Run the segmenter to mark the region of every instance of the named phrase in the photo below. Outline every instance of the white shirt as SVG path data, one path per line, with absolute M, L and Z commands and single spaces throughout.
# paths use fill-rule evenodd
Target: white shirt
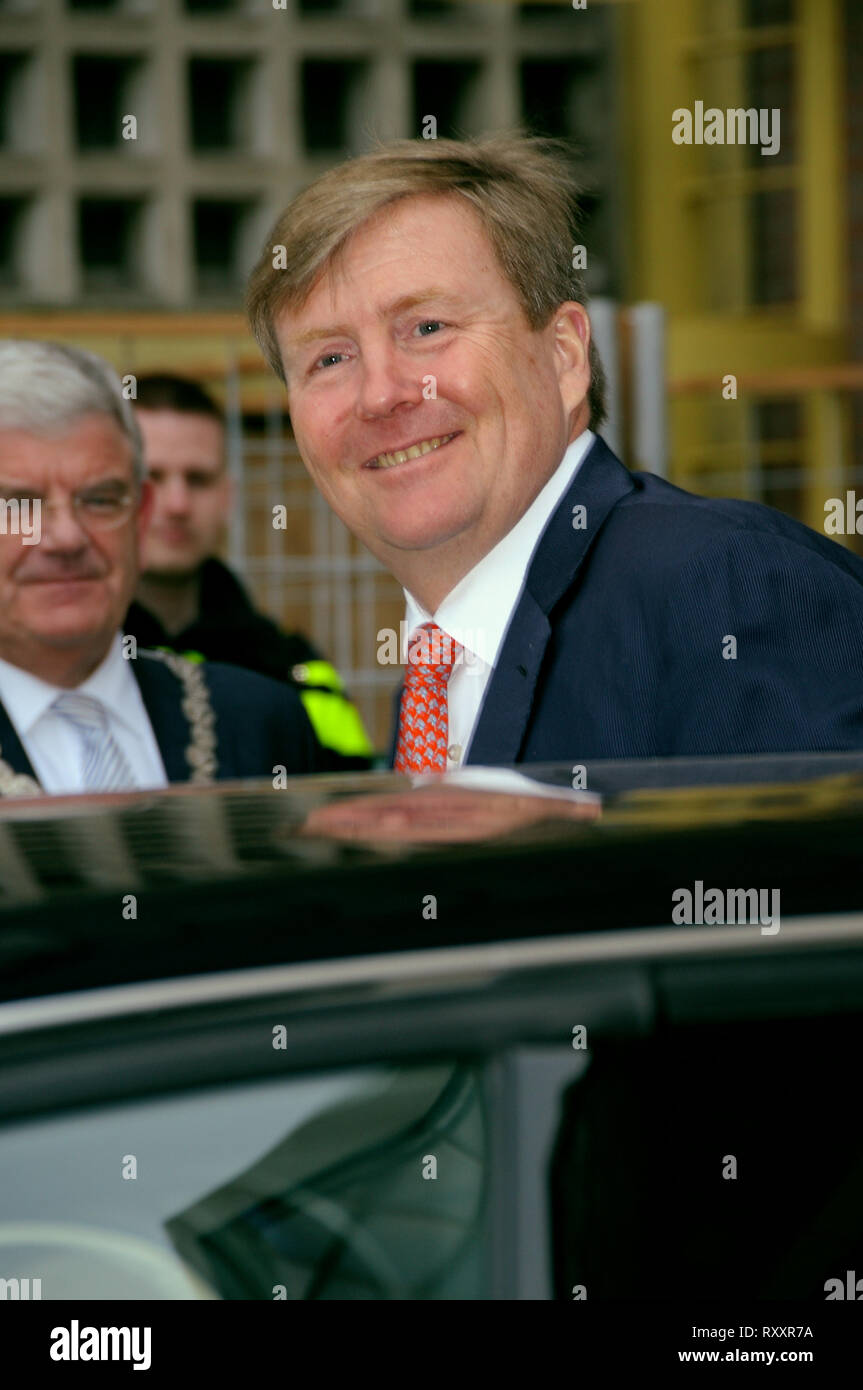
M 45 792 L 68 795 L 86 790 L 83 780 L 83 738 L 71 722 L 49 708 L 64 690 L 0 658 L 0 699 Z M 106 709 L 110 731 L 126 758 L 138 788 L 164 787 L 169 784 L 159 749 L 134 673 L 122 653 L 122 637 L 118 632 L 105 659 L 77 689 L 77 693 L 96 697 Z
M 405 589 L 406 607 L 403 660 L 412 635 L 423 623 L 433 622 L 464 648 L 457 659 L 448 682 L 448 769 L 459 767 L 467 755 L 483 699 L 509 624 L 522 592 L 533 555 L 548 524 L 595 439 L 593 432 L 586 429 L 567 449 L 558 468 L 511 531 L 451 590 L 433 615 L 428 613 L 414 596 Z

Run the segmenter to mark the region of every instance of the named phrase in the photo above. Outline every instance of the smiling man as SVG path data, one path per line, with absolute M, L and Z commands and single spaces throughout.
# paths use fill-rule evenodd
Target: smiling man
M 139 431 L 114 373 L 94 355 L 51 343 L 0 340 L 0 498 L 40 517 L 38 542 L 7 527 L 0 534 L 0 796 L 160 787 L 171 781 L 209 782 L 217 778 L 272 775 L 275 764 L 291 772 L 316 771 L 320 762 L 312 730 L 295 694 L 276 682 L 225 666 L 201 666 L 173 657 L 141 652 L 122 640 L 122 621 L 137 580 L 139 548 L 153 500 L 144 472 Z
M 458 765 L 863 747 L 863 563 L 835 544 L 765 507 L 694 497 L 650 475 L 630 474 L 596 434 L 604 418 L 602 370 L 591 339 L 583 281 L 571 264 L 578 233 L 578 200 L 567 162 L 554 144 L 508 135 L 474 142 L 400 140 L 331 170 L 296 198 L 279 220 L 251 280 L 247 303 L 253 328 L 270 363 L 286 382 L 292 423 L 305 465 L 331 507 L 405 587 L 409 639 L 395 751 L 395 767 L 410 772 Z
M 583 307 L 570 303 L 532 344 L 514 289 L 502 276 L 487 237 L 471 208 L 452 201 L 423 195 L 381 211 L 356 233 L 338 274 L 315 287 L 297 320 L 284 319 L 276 329 L 290 388 L 291 413 L 298 444 L 315 481 L 334 508 L 431 612 L 520 519 L 559 463 L 568 444 L 586 429 L 589 325 Z M 412 283 L 422 286 L 422 292 L 398 292 Z

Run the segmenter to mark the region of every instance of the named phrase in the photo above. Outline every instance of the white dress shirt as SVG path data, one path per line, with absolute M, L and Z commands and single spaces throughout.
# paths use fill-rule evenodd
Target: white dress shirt
M 86 790 L 83 779 L 84 739 L 71 722 L 50 708 L 64 690 L 0 658 L 0 699 L 45 792 L 68 795 Z M 110 731 L 128 762 L 137 787 L 166 787 L 168 783 L 160 751 L 135 677 L 122 653 L 122 637 L 118 632 L 105 659 L 76 690 L 99 700 L 106 709 Z
M 572 482 L 596 436 L 586 429 L 567 449 L 558 468 L 511 531 L 452 589 L 433 614 L 429 614 L 412 594 L 405 590 L 406 606 L 403 660 L 412 635 L 423 623 L 433 622 L 463 647 L 448 682 L 448 769 L 459 767 L 467 755 L 483 699 L 509 624 L 522 592 L 533 555 L 551 517 Z

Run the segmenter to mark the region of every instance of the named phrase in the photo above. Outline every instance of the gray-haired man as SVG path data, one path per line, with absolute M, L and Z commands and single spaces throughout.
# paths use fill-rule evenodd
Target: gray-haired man
M 137 581 L 139 543 L 151 509 L 138 428 L 115 375 L 99 358 L 76 349 L 33 341 L 0 340 L 0 796 L 163 787 L 167 782 L 270 775 L 277 766 L 291 773 L 316 771 L 323 764 L 310 724 L 295 693 L 275 681 L 224 665 L 203 666 L 153 653 L 138 653 L 122 640 L 121 625 Z

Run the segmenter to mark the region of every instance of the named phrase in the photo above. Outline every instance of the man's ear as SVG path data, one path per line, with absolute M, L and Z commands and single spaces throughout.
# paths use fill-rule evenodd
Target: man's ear
M 591 330 L 589 318 L 585 307 L 571 300 L 560 305 L 553 316 L 554 330 L 555 359 L 564 410 L 570 415 L 581 406 L 587 397 L 591 380 L 589 357 Z

